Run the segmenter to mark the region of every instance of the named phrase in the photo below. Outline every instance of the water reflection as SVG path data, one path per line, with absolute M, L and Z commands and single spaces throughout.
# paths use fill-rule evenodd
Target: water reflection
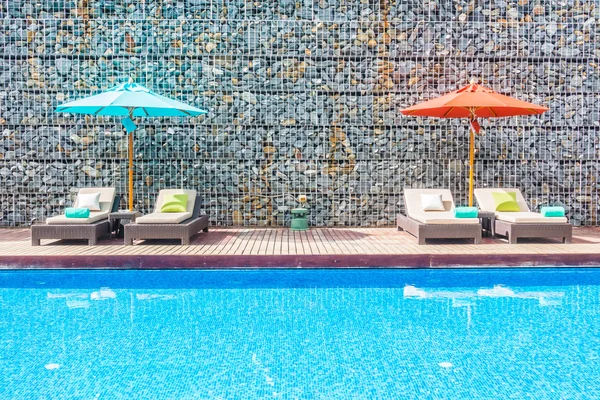
M 143 293 L 139 293 L 141 294 L 136 294 L 136 299 L 139 300 L 172 300 L 177 299 L 177 296 L 173 295 L 157 294 Z
M 73 309 L 89 308 L 91 304 L 90 301 L 100 301 L 112 299 L 116 299 L 116 293 L 109 288 L 104 287 L 90 293 L 73 292 L 61 293 L 47 293 L 47 299 L 52 300 L 65 300 L 65 303 L 68 308 Z
M 87 293 L 47 293 L 47 299 L 52 300 L 57 299 L 61 300 L 65 300 L 66 306 L 71 309 L 90 308 L 90 302 L 88 301 L 90 297 Z
M 452 299 L 452 306 L 457 307 L 472 305 L 465 299 L 501 298 L 534 299 L 538 301 L 541 306 L 556 306 L 561 305 L 564 297 L 564 292 L 526 291 L 516 291 L 508 287 L 501 285 L 496 285 L 491 288 L 483 288 L 476 290 L 439 290 L 423 288 L 418 288 L 411 285 L 406 285 L 403 290 L 403 294 L 404 298 L 424 299 Z

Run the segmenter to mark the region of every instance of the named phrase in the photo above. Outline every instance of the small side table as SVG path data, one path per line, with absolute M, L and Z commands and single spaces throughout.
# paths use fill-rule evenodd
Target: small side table
M 122 237 L 123 233 L 123 225 L 135 222 L 136 218 L 142 215 L 139 211 L 132 211 L 122 210 L 115 212 L 109 213 L 108 218 L 110 226 L 110 238 L 113 239 L 113 232 L 117 230 L 117 237 Z
M 490 234 L 493 239 L 495 236 L 495 212 L 485 211 L 478 211 L 478 217 L 481 223 L 483 231 L 485 232 L 488 237 Z

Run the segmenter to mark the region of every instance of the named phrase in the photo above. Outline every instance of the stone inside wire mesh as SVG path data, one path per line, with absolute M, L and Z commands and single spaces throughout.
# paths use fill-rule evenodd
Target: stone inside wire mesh
M 599 108 L 600 8 L 593 2 L 484 2 L 473 7 L 463 1 L 430 2 L 335 0 L 257 2 L 188 0 L 179 2 L 53 2 L 11 1 L 0 4 L 0 84 L 0 125 L 0 225 L 16 226 L 56 214 L 71 204 L 77 187 L 114 186 L 120 194 L 127 194 L 127 143 L 117 119 L 56 114 L 56 105 L 101 91 L 129 78 L 163 94 L 211 111 L 207 116 L 187 119 L 139 119 L 135 147 L 135 205 L 142 213 L 150 210 L 160 188 L 192 187 L 204 195 L 203 207 L 216 225 L 283 225 L 290 222 L 290 208 L 307 207 L 311 225 L 390 225 L 403 207 L 403 187 L 450 187 L 458 205 L 467 203 L 468 123 L 457 119 L 452 121 L 401 117 L 399 109 L 458 88 L 474 78 L 499 92 L 551 108 L 542 116 L 482 121 L 484 134 L 476 142 L 476 186 L 519 187 L 534 210 L 543 205 L 564 205 L 573 224 L 597 225 Z M 297 202 L 300 195 L 306 195 L 307 203 Z

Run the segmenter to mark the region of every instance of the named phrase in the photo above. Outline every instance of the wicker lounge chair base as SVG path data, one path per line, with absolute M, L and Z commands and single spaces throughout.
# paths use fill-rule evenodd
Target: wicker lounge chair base
M 510 244 L 516 244 L 519 238 L 561 238 L 564 243 L 571 243 L 572 237 L 572 225 L 567 222 L 567 218 L 563 217 L 556 217 L 554 220 L 542 217 L 539 213 L 532 212 L 526 202 L 520 190 L 516 188 L 480 188 L 473 191 L 480 209 L 487 212 L 496 212 L 495 227 L 495 235 L 506 236 Z M 495 192 L 511 193 L 515 195 L 519 210 L 515 215 L 510 212 L 497 212 L 495 201 L 493 197 Z M 515 216 L 512 222 L 501 220 L 507 219 L 511 214 Z M 527 220 L 519 223 L 520 218 Z M 500 214 L 506 214 L 502 219 Z
M 55 225 L 39 224 L 31 226 L 31 242 L 33 246 L 40 246 L 40 239 L 87 239 L 89 245 L 95 245 L 100 237 L 108 235 L 109 231 L 109 224 L 108 220 L 102 220 L 90 224 L 74 225 L 76 224 Z
M 545 223 L 536 224 L 534 223 L 512 223 L 495 219 L 495 231 L 496 235 L 506 236 L 510 244 L 516 244 L 519 238 L 561 238 L 564 243 L 571 243 L 572 239 L 572 225 L 568 223 L 553 224 Z
M 404 230 L 417 238 L 419 246 L 426 244 L 426 239 L 451 239 L 462 238 L 473 239 L 475 244 L 481 244 L 482 230 L 481 225 L 477 224 L 425 224 L 401 214 L 397 215 L 397 224 L 398 230 Z
M 180 239 L 182 245 L 189 245 L 191 237 L 202 231 L 208 233 L 209 219 L 208 215 L 201 215 L 203 216 L 189 219 L 178 224 L 128 224 L 124 226 L 124 245 L 133 245 L 133 241 L 137 239 Z

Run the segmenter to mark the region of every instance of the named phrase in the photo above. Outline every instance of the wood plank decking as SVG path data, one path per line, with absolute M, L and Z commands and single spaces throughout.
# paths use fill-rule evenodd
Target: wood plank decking
M 456 265 L 600 265 L 600 228 L 578 228 L 574 230 L 573 244 L 567 245 L 551 240 L 527 240 L 512 246 L 501 240 L 485 238 L 483 244 L 475 245 L 459 240 L 441 240 L 422 246 L 417 244 L 415 238 L 404 232 L 399 232 L 394 228 L 314 228 L 305 232 L 293 232 L 285 228 L 211 228 L 209 233 L 197 235 L 190 245 L 182 246 L 172 241 L 145 241 L 133 246 L 122 246 L 122 239 L 103 240 L 96 246 L 89 246 L 79 241 L 43 241 L 43 246 L 35 247 L 30 245 L 29 229 L 0 229 L 0 268 L 19 268 L 38 267 L 53 268 L 204 268 L 277 267 L 427 267 Z

